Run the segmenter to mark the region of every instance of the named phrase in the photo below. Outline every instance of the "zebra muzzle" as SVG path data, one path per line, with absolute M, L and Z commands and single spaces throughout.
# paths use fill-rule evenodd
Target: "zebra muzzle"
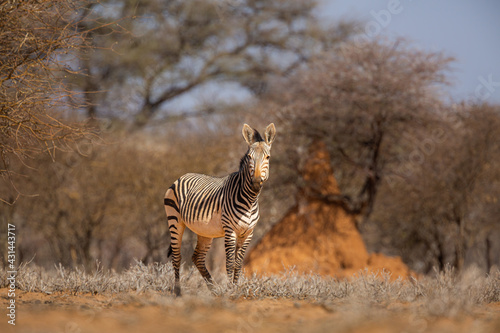
M 263 182 L 261 177 L 257 177 L 253 179 L 252 185 L 252 189 L 257 192 L 258 191 L 262 188 Z

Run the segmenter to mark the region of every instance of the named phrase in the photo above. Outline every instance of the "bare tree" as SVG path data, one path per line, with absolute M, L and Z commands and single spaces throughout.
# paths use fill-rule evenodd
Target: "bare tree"
M 67 58 L 72 50 L 89 47 L 84 31 L 74 30 L 79 23 L 77 13 L 83 1 L 69 1 L 55 0 L 43 1 L 28 0 L 24 1 L 7 1 L 0 4 L 0 174 L 8 185 L 15 187 L 11 177 L 17 172 L 10 168 L 12 157 L 24 161 L 40 152 L 47 152 L 54 154 L 57 149 L 65 148 L 76 140 L 91 134 L 81 121 L 68 115 L 67 109 L 75 99 L 77 94 L 65 85 L 62 75 Z M 14 202 L 20 191 L 14 190 L 10 196 L 0 198 L 4 202 Z
M 429 126 L 438 119 L 436 115 L 442 111 L 443 106 L 438 93 L 439 85 L 448 83 L 444 74 L 451 59 L 439 53 L 427 53 L 411 48 L 402 39 L 394 42 L 376 41 L 362 45 L 347 43 L 342 45 L 341 52 L 324 54 L 313 61 L 309 68 L 299 73 L 270 97 L 280 121 L 288 126 L 289 140 L 288 161 L 291 169 L 301 166 L 301 153 L 315 140 L 326 141 L 332 156 L 332 161 L 343 195 L 323 199 L 341 204 L 348 210 L 367 219 L 373 210 L 381 183 L 394 169 L 398 157 L 405 145 L 399 138 L 404 131 L 415 132 L 415 128 Z M 309 184 L 299 177 L 300 172 L 293 172 L 298 178 L 296 182 L 307 188 Z
M 89 74 L 81 89 L 103 92 L 92 97 L 99 105 L 100 116 L 121 117 L 132 117 L 137 126 L 144 126 L 153 117 L 164 119 L 177 119 L 180 115 L 172 111 L 168 103 L 185 94 L 212 83 L 232 82 L 235 86 L 259 96 L 267 90 L 267 82 L 270 77 L 288 75 L 301 64 L 309 60 L 313 54 L 331 47 L 351 34 L 353 30 L 353 24 L 343 23 L 333 28 L 325 28 L 316 22 L 313 11 L 316 5 L 314 1 L 231 1 L 177 0 L 173 1 L 150 0 L 141 2 L 129 1 L 102 1 L 91 9 L 89 16 L 98 15 L 110 21 L 122 18 L 118 23 L 94 30 L 94 42 L 97 47 L 114 42 L 113 51 L 104 50 L 91 53 L 83 64 Z M 182 111 L 181 117 L 199 116 L 215 112 L 212 107 Z M 88 109 L 92 117 L 97 110 L 94 106 Z

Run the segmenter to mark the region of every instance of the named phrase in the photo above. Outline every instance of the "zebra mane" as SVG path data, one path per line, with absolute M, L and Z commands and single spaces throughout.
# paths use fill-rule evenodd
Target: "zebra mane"
M 245 165 L 246 165 L 246 161 L 248 157 L 248 155 L 246 154 L 241 158 L 240 162 L 239 167 L 240 172 Z

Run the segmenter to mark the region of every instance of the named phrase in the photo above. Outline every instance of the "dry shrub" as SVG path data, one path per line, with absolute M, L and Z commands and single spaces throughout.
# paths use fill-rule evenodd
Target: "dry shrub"
M 21 165 L 20 169 L 29 176 L 22 184 L 26 192 L 34 195 L 20 198 L 16 205 L 0 211 L 2 221 L 16 225 L 17 249 L 17 261 L 27 261 L 33 259 L 35 263 L 46 268 L 58 263 L 67 268 L 85 267 L 87 271 L 93 271 L 95 260 L 99 260 L 104 267 L 121 270 L 129 266 L 135 258 L 146 263 L 168 261 L 167 254 L 170 242 L 163 202 L 165 191 L 180 176 L 188 172 L 196 172 L 217 175 L 222 175 L 237 169 L 239 160 L 245 149 L 243 140 L 233 141 L 233 133 L 225 134 L 198 131 L 199 136 L 185 136 L 182 130 L 172 131 L 166 136 L 151 137 L 138 133 L 121 135 L 113 133 L 103 137 L 108 144 L 102 145 L 80 144 L 78 149 L 82 154 L 60 153 L 56 162 L 48 156 L 41 156 L 36 161 L 38 168 L 33 170 Z M 192 233 L 187 232 L 183 256 L 190 265 L 193 248 L 189 246 L 196 240 Z M 216 267 L 217 258 L 211 259 Z M 241 150 L 235 146 L 241 142 Z M 8 240 L 5 235 L 0 242 Z M 1 236 L 7 228 L 0 230 Z

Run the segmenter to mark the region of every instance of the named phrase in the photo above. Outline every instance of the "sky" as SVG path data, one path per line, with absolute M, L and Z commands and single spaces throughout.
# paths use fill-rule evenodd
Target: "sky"
M 334 22 L 341 19 L 350 20 L 360 20 L 365 34 L 370 37 L 406 37 L 418 48 L 431 51 L 441 51 L 457 60 L 452 64 L 451 76 L 453 84 L 448 90 L 453 101 L 467 101 L 500 104 L 500 0 L 342 0 L 319 0 L 319 9 L 318 14 L 321 20 Z

